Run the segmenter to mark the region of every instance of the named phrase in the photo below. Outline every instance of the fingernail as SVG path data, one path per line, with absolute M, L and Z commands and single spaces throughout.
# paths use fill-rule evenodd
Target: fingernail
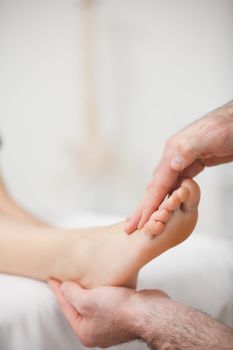
M 170 163 L 171 168 L 176 171 L 182 170 L 183 169 L 183 165 L 184 163 L 182 158 L 178 155 L 174 156 L 176 157 L 173 157 Z

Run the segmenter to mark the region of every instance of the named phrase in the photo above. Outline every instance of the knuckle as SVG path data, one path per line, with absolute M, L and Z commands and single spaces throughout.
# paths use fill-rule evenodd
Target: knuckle
M 192 135 L 190 135 L 190 130 L 188 129 L 184 129 L 184 130 L 176 134 L 168 140 L 166 145 L 165 152 L 168 157 L 169 157 L 173 154 L 178 152 L 181 156 L 186 157 L 192 156 L 195 149 L 195 145 L 197 141 L 197 138 Z
M 181 138 L 183 139 L 178 140 L 177 145 L 177 149 L 178 153 L 179 153 L 183 156 L 187 156 L 191 154 L 192 152 L 193 154 L 193 145 L 191 139 Z

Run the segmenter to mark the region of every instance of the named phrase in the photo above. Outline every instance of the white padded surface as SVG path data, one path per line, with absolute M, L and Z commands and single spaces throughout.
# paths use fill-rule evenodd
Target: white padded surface
M 233 241 L 218 237 L 207 236 L 194 233 L 186 242 L 156 259 L 143 268 L 139 277 L 139 289 L 146 288 L 155 288 L 163 290 L 176 300 L 190 305 L 208 313 L 233 327 Z M 20 349 L 29 350 L 73 350 L 86 349 L 78 341 L 61 313 L 54 297 L 47 284 L 26 278 L 4 275 L 0 275 L 0 350 L 16 350 Z M 130 343 L 112 349 L 146 349 L 146 346 L 140 343 Z M 109 218 L 87 217 L 89 227 L 90 222 L 94 225 L 111 221 Z M 63 226 L 75 226 L 74 218 L 59 223 Z

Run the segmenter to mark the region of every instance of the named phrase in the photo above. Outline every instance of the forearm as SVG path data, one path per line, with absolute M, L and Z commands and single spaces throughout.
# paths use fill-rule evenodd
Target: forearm
M 5 273 L 25 276 L 38 279 L 45 280 L 52 276 L 56 276 L 57 273 L 56 269 L 61 256 L 63 256 L 62 252 L 65 248 L 65 240 L 63 231 L 44 228 L 22 224 L 18 222 L 1 215 L 0 218 L 0 272 Z
M 212 159 L 213 165 L 217 165 L 218 163 L 217 159 L 219 156 L 219 164 L 224 163 L 233 161 L 233 100 L 228 103 L 206 114 L 203 119 L 208 118 L 212 121 L 212 130 L 210 122 L 210 127 L 208 131 L 211 136 L 212 132 L 212 137 L 211 139 L 212 143 L 216 141 L 216 136 L 221 140 L 220 145 L 220 149 L 216 150 L 216 154 L 209 152 L 209 156 L 212 157 L 216 155 L 216 159 Z M 207 165 L 212 165 L 210 164 L 207 161 Z M 208 154 L 207 157 L 208 158 Z
M 203 313 L 186 306 L 174 303 L 174 302 L 169 301 L 161 304 L 158 302 L 155 308 L 145 314 L 143 318 L 144 324 L 141 330 L 141 337 L 150 345 L 152 349 L 185 349 L 208 350 L 215 350 L 219 349 L 224 350 L 229 350 L 233 348 L 233 330 Z
M 207 117 L 215 114 L 216 116 L 216 114 L 220 116 L 233 116 L 233 100 L 230 101 L 222 106 L 219 107 L 208 113 L 207 112 Z

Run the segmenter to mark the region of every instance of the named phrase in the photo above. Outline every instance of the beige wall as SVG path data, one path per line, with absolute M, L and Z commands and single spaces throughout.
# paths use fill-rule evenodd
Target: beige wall
M 83 209 L 115 213 L 124 215 L 133 210 L 160 155 L 164 141 L 168 136 L 208 111 L 232 99 L 233 85 L 233 2 L 229 0 L 167 0 L 163 1 L 149 0 L 107 0 L 97 1 L 93 9 L 93 43 L 92 47 L 93 67 L 92 79 L 94 116 L 97 120 L 93 127 L 85 125 L 86 113 L 84 107 L 85 96 L 83 43 L 82 38 L 84 8 L 79 0 L 0 0 L 0 127 L 6 144 L 2 153 L 2 168 L 10 189 L 20 201 L 37 213 L 49 213 L 53 215 L 63 215 L 78 209 Z M 211 232 L 229 233 L 232 226 L 230 218 L 233 200 L 232 165 L 209 170 L 199 177 L 203 193 L 201 209 L 200 229 Z

